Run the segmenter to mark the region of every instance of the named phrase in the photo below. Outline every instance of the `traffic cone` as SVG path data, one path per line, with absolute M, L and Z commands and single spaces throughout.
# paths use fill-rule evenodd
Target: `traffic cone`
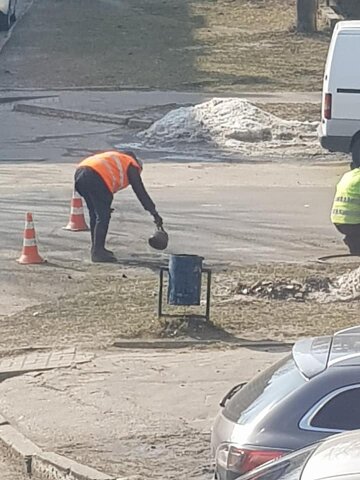
M 85 220 L 82 200 L 81 196 L 75 191 L 74 191 L 71 203 L 70 219 L 68 225 L 63 229 L 73 231 L 88 231 L 89 229 L 87 225 Z
M 39 255 L 37 247 L 35 231 L 33 220 L 32 213 L 26 213 L 25 222 L 24 238 L 23 243 L 23 248 L 22 253 L 20 257 L 17 261 L 21 264 L 38 264 L 43 263 L 46 261 Z

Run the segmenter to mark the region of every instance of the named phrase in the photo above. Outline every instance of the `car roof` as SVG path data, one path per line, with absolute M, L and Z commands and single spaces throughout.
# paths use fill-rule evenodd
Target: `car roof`
M 353 478 L 360 478 L 360 430 L 353 431 L 333 436 L 321 443 L 308 460 L 302 473 L 301 480 L 320 480 L 341 477 L 347 475 L 357 475 Z
M 293 348 L 292 354 L 295 362 L 298 368 L 305 377 L 309 379 L 323 372 L 330 367 L 341 366 L 360 366 L 360 326 L 356 326 L 347 329 L 341 330 L 330 336 L 322 336 L 309 338 L 296 342 Z

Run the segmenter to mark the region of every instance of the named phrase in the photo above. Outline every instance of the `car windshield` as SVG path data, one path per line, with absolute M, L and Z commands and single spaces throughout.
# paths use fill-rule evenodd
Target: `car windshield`
M 253 470 L 248 475 L 241 476 L 241 480 L 299 480 L 305 464 L 312 453 L 317 447 L 317 445 L 312 445 L 300 450 L 285 456 L 278 460 L 272 461 Z
M 223 411 L 224 416 L 230 420 L 239 424 L 247 424 L 252 421 L 260 415 L 263 416 L 276 404 L 306 382 L 306 381 L 298 369 L 293 359 L 292 355 L 288 355 L 256 377 L 246 385 L 231 398 L 227 402 Z

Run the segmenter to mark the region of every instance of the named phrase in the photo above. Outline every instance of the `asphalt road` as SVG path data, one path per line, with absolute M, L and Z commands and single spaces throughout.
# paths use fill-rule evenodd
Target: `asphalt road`
M 234 164 L 224 163 L 197 163 L 199 156 L 196 150 L 185 153 L 181 150 L 161 151 L 140 149 L 140 156 L 145 159 L 144 180 L 165 220 L 171 239 L 169 253 L 187 252 L 202 255 L 212 263 L 246 263 L 313 260 L 322 255 L 345 252 L 339 237 L 328 219 L 335 186 L 341 174 L 348 168 L 347 164 L 298 162 L 289 158 L 286 163 L 247 161 Z M 116 125 L 31 115 L 12 111 L 13 104 L 4 101 L 0 106 L 0 144 L 0 183 L 2 206 L 0 213 L 0 244 L 4 259 L 15 257 L 20 246 L 24 212 L 29 210 L 34 212 L 43 251 L 53 257 L 86 259 L 88 254 L 88 239 L 86 234 L 70 235 L 60 229 L 67 221 L 72 188 L 74 167 L 81 158 L 99 150 L 111 149 L 118 145 L 129 145 L 136 137 L 136 132 Z M 139 262 L 155 255 L 147 248 L 147 239 L 152 230 L 151 217 L 141 209 L 130 189 L 117 195 L 114 202 L 115 209 L 110 230 L 109 242 L 121 259 L 138 258 Z M 68 99 L 79 106 L 99 103 L 112 100 L 95 93 L 78 92 Z M 115 110 L 137 107 L 141 104 L 120 96 Z M 216 161 L 222 152 L 210 151 L 202 159 Z M 46 105 L 58 105 L 58 99 L 52 97 L 42 102 Z M 6 96 L 24 95 L 24 92 L 7 92 Z M 149 98 L 145 95 L 143 101 L 149 103 Z
M 301 262 L 314 260 L 319 256 L 335 253 L 346 253 L 338 235 L 329 220 L 329 215 L 335 182 L 345 167 L 303 166 L 264 165 L 256 167 L 248 165 L 162 164 L 150 164 L 145 167 L 144 181 L 159 210 L 162 215 L 171 240 L 167 253 L 189 253 L 202 255 L 210 262 L 232 264 L 267 262 Z M 10 163 L 0 165 L 0 189 L 1 193 L 0 234 L 1 257 L 4 262 L 16 257 L 21 245 L 24 214 L 27 210 L 34 212 L 41 250 L 50 258 L 88 260 L 89 239 L 86 233 L 74 234 L 61 230 L 68 220 L 73 181 L 74 165 L 33 163 L 19 164 Z M 147 239 L 153 230 L 151 217 L 143 210 L 130 189 L 115 196 L 115 208 L 109 232 L 109 244 L 125 263 L 131 259 L 136 259 L 140 266 L 145 259 L 158 257 L 147 245 Z

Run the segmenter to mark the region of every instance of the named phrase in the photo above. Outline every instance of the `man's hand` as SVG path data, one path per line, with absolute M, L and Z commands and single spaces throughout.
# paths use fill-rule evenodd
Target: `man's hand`
M 153 215 L 154 221 L 157 227 L 160 228 L 163 226 L 163 220 L 160 215 L 156 212 Z

